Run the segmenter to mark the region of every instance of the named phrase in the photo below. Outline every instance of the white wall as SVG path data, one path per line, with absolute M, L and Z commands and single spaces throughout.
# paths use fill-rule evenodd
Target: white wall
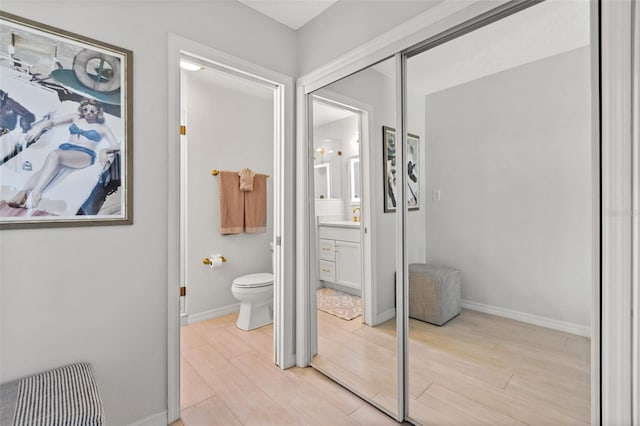
M 441 0 L 396 1 L 384 0 L 374 1 L 340 1 L 298 30 L 298 59 L 299 75 L 303 75 L 347 53 L 368 41 L 405 22 L 441 2 Z
M 580 48 L 426 96 L 428 192 L 441 190 L 441 202 L 427 201 L 427 257 L 431 261 L 461 269 L 463 278 L 463 299 L 585 326 L 590 325 L 591 285 L 591 215 L 592 201 L 590 97 L 590 61 L 588 48 Z
M 338 220 L 342 218 L 345 209 L 345 205 L 344 200 L 340 199 L 333 199 L 325 200 L 315 199 L 315 212 L 316 220 L 320 217 L 326 217 L 331 220 Z
M 272 259 L 269 243 L 273 238 L 273 178 L 267 179 L 267 232 L 255 234 L 220 235 L 219 230 L 219 197 L 218 178 L 211 175 L 211 169 L 235 171 L 248 167 L 256 172 L 273 176 L 274 140 L 274 117 L 273 90 L 242 81 L 211 70 L 204 70 L 196 72 L 182 72 L 186 77 L 188 94 L 187 109 L 187 164 L 188 199 L 187 250 L 185 262 L 187 277 L 187 312 L 190 317 L 238 304 L 230 291 L 233 278 L 250 273 L 272 272 Z M 202 259 L 218 252 L 228 259 L 220 268 L 210 268 L 202 263 Z
M 2 0 L 4 11 L 133 50 L 134 78 L 134 128 L 133 151 L 134 224 L 130 226 L 13 230 L 0 230 L 0 337 L 0 383 L 77 360 L 91 361 L 100 388 L 109 425 L 124 425 L 164 411 L 167 407 L 167 222 L 167 33 L 173 32 L 289 76 L 295 76 L 295 32 L 236 2 L 144 2 L 44 1 Z

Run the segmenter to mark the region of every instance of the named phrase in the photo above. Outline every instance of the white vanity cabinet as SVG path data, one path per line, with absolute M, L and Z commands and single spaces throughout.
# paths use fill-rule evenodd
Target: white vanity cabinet
M 321 223 L 318 230 L 319 242 L 319 278 L 328 283 L 334 283 L 351 288 L 361 290 L 361 258 L 360 229 L 357 224 L 340 226 Z
M 356 243 L 343 241 L 335 241 L 336 251 L 336 259 L 335 263 L 336 267 L 336 277 L 335 282 L 339 284 L 354 288 L 361 289 L 361 265 L 360 242 Z

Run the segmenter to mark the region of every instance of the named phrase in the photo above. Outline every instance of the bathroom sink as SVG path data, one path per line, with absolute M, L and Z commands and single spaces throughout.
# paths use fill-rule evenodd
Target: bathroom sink
M 330 220 L 328 221 L 323 221 L 319 222 L 319 226 L 334 227 L 355 228 L 359 228 L 360 226 L 360 222 L 356 222 L 344 220 Z

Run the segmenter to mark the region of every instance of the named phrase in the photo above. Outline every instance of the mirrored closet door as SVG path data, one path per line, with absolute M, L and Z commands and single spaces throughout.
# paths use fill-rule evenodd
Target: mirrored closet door
M 591 424 L 591 364 L 590 360 L 593 271 L 595 175 L 592 127 L 590 20 L 588 2 L 545 1 L 442 43 L 428 44 L 407 53 L 405 89 L 407 136 L 405 140 L 406 220 L 406 250 L 408 303 L 407 386 L 408 417 L 419 424 Z
M 388 413 L 398 417 L 398 375 L 395 272 L 396 266 L 396 230 L 395 209 L 396 147 L 394 134 L 382 130 L 395 127 L 395 60 L 391 58 L 317 90 L 310 97 L 312 158 L 314 206 L 312 217 L 316 254 L 310 263 L 317 273 L 312 287 L 317 325 L 317 350 L 312 359 L 313 366 Z
M 511 2 L 309 94 L 309 176 L 313 197 L 311 242 L 312 366 L 397 419 L 419 424 L 590 424 L 592 418 L 593 380 L 592 340 L 599 316 L 597 305 L 599 286 L 598 137 L 592 130 L 599 102 L 593 90 L 592 12 L 588 1 L 547 1 L 539 2 Z

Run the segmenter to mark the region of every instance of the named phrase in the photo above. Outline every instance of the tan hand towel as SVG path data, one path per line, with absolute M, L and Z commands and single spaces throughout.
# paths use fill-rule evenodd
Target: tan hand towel
M 240 191 L 239 186 L 239 176 L 237 172 L 221 171 L 218 176 L 219 182 L 219 196 L 220 218 L 220 233 L 224 235 L 227 234 L 235 234 L 243 232 L 244 214 L 245 203 L 244 192 Z
M 263 174 L 255 174 L 253 181 L 253 191 L 249 192 L 244 192 L 244 225 L 246 233 L 261 233 L 266 232 L 267 216 L 267 176 Z
M 253 191 L 253 182 L 255 174 L 250 168 L 245 168 L 239 172 L 240 180 L 240 191 Z

